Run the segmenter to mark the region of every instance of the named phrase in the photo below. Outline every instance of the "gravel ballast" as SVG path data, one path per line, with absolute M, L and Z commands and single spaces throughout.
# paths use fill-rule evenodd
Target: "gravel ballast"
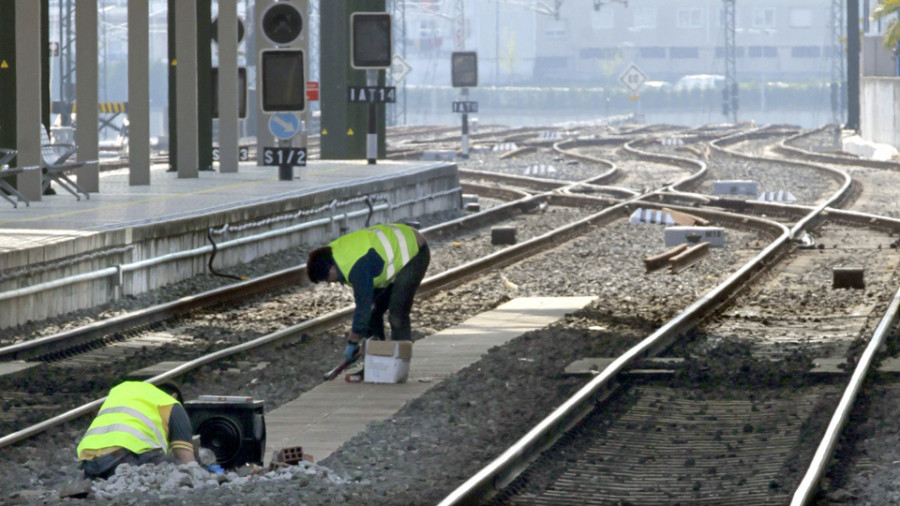
M 0 454 L 0 503 L 193 504 L 434 504 L 502 451 L 586 381 L 559 374 L 571 362 L 584 356 L 613 356 L 629 348 L 703 294 L 758 251 L 756 234 L 728 230 L 728 248 L 714 250 L 696 266 L 678 275 L 644 272 L 643 258 L 664 250 L 661 226 L 627 224 L 624 219 L 493 274 L 416 303 L 413 314 L 414 339 L 420 339 L 518 296 L 596 296 L 597 302 L 547 328 L 525 334 L 433 388 L 386 421 L 373 424 L 324 461 L 286 467 L 270 473 L 249 467 L 215 476 L 195 466 L 160 466 L 124 469 L 111 483 L 94 486 L 86 499 L 62 499 L 59 493 L 79 490 L 79 474 L 73 450 L 90 420 L 77 421 L 5 450 Z M 267 400 L 267 410 L 274 409 L 320 383 L 322 372 L 334 366 L 343 346 L 343 328 L 304 342 L 252 356 L 252 362 L 268 364 L 259 370 L 249 359 L 203 368 L 183 385 L 188 398 L 201 394 L 239 394 Z M 453 266 L 482 253 L 472 251 L 490 245 L 460 243 L 464 246 L 436 248 L 432 266 Z M 160 301 L 170 300 L 194 289 L 177 286 L 147 296 Z M 266 272 L 278 269 L 277 262 L 302 263 L 300 254 L 247 269 Z M 348 302 L 347 293 L 323 287 L 317 296 Z M 288 304 L 274 304 L 264 310 L 283 311 L 286 324 L 296 319 Z M 234 324 L 223 320 L 197 332 L 217 333 Z M 891 498 L 864 490 L 854 490 L 854 497 Z M 501 282 L 500 274 L 518 286 L 513 292 Z M 132 301 L 137 308 L 148 303 L 145 299 Z

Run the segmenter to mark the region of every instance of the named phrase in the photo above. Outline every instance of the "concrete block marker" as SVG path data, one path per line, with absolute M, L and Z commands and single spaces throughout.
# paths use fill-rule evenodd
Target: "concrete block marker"
M 864 274 L 864 269 L 860 267 L 835 267 L 833 270 L 833 289 L 849 288 L 864 289 L 865 287 Z
M 458 325 L 413 343 L 413 350 L 407 382 L 390 384 L 364 383 L 349 383 L 340 379 L 324 382 L 295 399 L 266 414 L 266 449 L 264 454 L 270 456 L 285 448 L 301 447 L 304 455 L 312 455 L 320 462 L 357 434 L 363 431 L 369 423 L 388 419 L 401 409 L 407 402 L 422 395 L 431 388 L 460 370 L 476 362 L 493 347 L 500 346 L 529 331 L 542 328 L 590 304 L 595 297 L 524 297 L 514 299 L 492 310 L 475 316 Z
M 491 231 L 491 245 L 507 245 L 516 244 L 517 241 L 516 236 L 516 227 L 494 227 Z
M 676 224 L 671 214 L 662 210 L 650 209 L 646 209 L 638 208 L 630 216 L 629 220 L 630 224 L 649 224 L 672 225 Z
M 756 196 L 758 192 L 757 187 L 757 182 L 746 180 L 722 180 L 713 182 L 713 194 L 720 195 L 749 195 Z
M 725 232 L 723 227 L 694 227 L 674 226 L 665 228 L 665 243 L 666 247 L 673 247 L 683 243 L 694 244 L 698 244 L 701 242 L 709 242 L 711 247 L 725 247 Z
M 456 151 L 452 150 L 425 150 L 423 153 L 423 161 L 452 161 L 456 160 L 457 155 Z
M 507 152 L 516 150 L 518 147 L 516 143 L 512 142 L 508 142 L 504 143 L 499 143 L 494 145 L 492 149 L 493 152 Z
M 791 192 L 783 190 L 778 191 L 762 192 L 756 200 L 760 201 L 793 202 L 797 200 L 795 196 Z

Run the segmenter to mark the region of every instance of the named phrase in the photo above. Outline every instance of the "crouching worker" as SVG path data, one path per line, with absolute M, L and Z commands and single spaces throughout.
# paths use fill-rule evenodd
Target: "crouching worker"
M 368 337 L 385 340 L 384 315 L 388 310 L 392 340 L 411 340 L 411 327 L 410 316 L 414 295 L 424 276 L 430 261 L 430 251 L 424 236 L 416 230 L 402 223 L 375 226 L 346 234 L 324 247 L 313 250 L 309 254 L 306 266 L 308 276 L 313 283 L 326 282 L 340 282 L 352 286 L 355 300 L 355 310 L 345 353 L 346 362 L 354 362 L 359 354 L 361 340 Z
M 187 463 L 195 461 L 192 443 L 192 428 L 190 419 L 181 403 L 182 398 L 178 386 L 167 382 L 157 387 L 150 383 L 135 381 L 126 381 L 112 388 L 92 423 L 77 448 L 77 456 L 87 479 L 105 479 L 113 475 L 117 466 L 121 464 L 141 465 L 151 463 Z

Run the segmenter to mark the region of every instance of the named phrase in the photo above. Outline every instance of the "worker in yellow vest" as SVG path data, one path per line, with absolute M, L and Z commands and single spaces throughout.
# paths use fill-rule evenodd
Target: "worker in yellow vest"
M 356 306 L 345 352 L 345 361 L 354 362 L 359 354 L 361 339 L 372 337 L 385 340 L 384 313 L 390 311 L 389 318 L 392 340 L 411 340 L 411 327 L 410 316 L 414 295 L 424 276 L 430 261 L 430 250 L 424 237 L 420 232 L 409 226 L 395 223 L 375 226 L 349 233 L 323 247 L 310 251 L 306 265 L 307 275 L 312 282 L 340 282 L 352 286 Z
M 117 466 L 124 463 L 135 465 L 169 462 L 174 463 L 187 463 L 195 461 L 192 443 L 192 428 L 190 419 L 181 403 L 182 399 L 181 393 L 177 386 L 168 382 L 157 387 L 150 383 L 135 381 L 126 381 L 112 388 L 92 423 L 77 448 L 77 456 L 87 479 L 106 479 L 113 475 Z

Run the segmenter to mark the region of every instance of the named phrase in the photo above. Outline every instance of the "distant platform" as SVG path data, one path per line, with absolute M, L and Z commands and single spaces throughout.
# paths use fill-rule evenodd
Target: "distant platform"
M 328 217 L 329 223 L 274 239 L 221 251 L 215 262 L 223 268 L 296 245 L 327 242 L 340 232 L 363 227 L 368 217 L 367 196 L 376 206 L 370 222 L 380 223 L 461 208 L 461 192 L 457 167 L 453 162 L 382 161 L 370 166 L 365 160 L 339 161 L 311 160 L 306 167 L 295 167 L 293 180 L 279 180 L 277 167 L 257 167 L 254 162 L 242 162 L 236 174 L 202 170 L 197 178 L 180 178 L 164 164 L 151 167 L 151 185 L 130 186 L 127 168 L 100 172 L 100 191 L 80 200 L 63 190 L 16 208 L 0 199 L 0 304 L 18 303 L 18 316 L 0 310 L 0 328 L 99 304 L 125 294 L 135 294 L 204 272 L 206 259 L 197 257 L 127 273 L 118 287 L 106 279 L 69 285 L 63 290 L 11 298 L 8 293 L 59 278 L 129 264 L 208 245 L 208 231 L 226 226 L 234 230 L 216 239 L 220 242 Z M 72 301 L 60 304 L 57 297 L 66 297 Z M 52 299 L 54 308 L 41 309 Z

